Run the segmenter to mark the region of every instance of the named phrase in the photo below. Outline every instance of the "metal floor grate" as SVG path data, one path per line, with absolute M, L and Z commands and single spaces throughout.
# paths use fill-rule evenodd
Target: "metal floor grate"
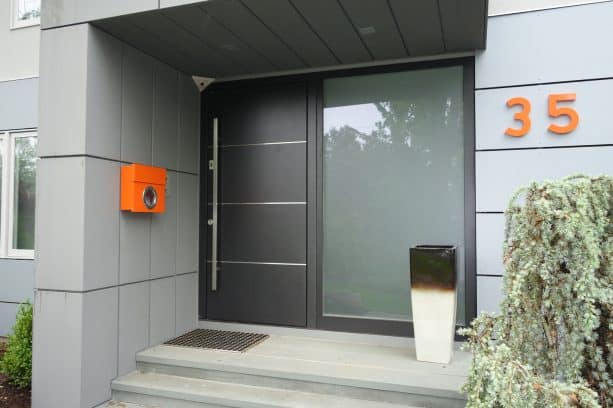
M 256 345 L 268 338 L 269 336 L 265 334 L 226 331 L 202 329 L 197 329 L 168 341 L 163 344 L 169 345 L 196 348 L 214 349 L 239 352 L 243 352 Z

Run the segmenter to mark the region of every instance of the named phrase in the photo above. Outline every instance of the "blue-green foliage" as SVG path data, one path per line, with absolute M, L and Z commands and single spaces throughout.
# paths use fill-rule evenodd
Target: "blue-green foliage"
M 504 257 L 503 299 L 501 303 L 501 315 L 494 316 L 483 314 L 472 322 L 471 327 L 460 331 L 469 338 L 467 346 L 474 354 L 468 380 L 463 389 L 468 395 L 468 407 L 499 407 L 508 408 L 593 407 L 613 408 L 613 177 L 596 177 L 574 176 L 559 181 L 535 183 L 517 192 L 505 213 L 506 219 Z

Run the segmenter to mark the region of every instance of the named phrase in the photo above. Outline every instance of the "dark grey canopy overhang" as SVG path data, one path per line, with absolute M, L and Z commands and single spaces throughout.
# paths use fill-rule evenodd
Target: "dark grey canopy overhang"
M 487 19 L 487 0 L 211 0 L 202 2 L 93 21 L 92 23 L 122 40 L 191 75 L 218 78 L 252 75 L 285 71 L 304 70 L 349 64 L 370 64 L 438 54 L 468 52 L 485 48 Z

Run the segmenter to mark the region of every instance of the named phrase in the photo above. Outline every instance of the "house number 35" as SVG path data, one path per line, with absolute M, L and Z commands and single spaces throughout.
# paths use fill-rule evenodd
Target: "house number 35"
M 553 118 L 564 117 L 568 117 L 568 124 L 561 126 L 551 123 L 547 129 L 554 134 L 567 134 L 576 129 L 579 123 L 579 115 L 577 111 L 570 107 L 565 106 L 561 107 L 557 105 L 560 102 L 571 102 L 576 100 L 576 94 L 572 93 L 566 94 L 550 94 L 548 97 L 548 106 L 549 116 Z M 530 131 L 532 123 L 530 118 L 531 108 L 531 103 L 527 98 L 521 97 L 515 97 L 507 100 L 506 104 L 509 108 L 517 106 L 521 109 L 514 114 L 514 119 L 522 124 L 520 128 L 507 128 L 504 134 L 515 137 L 520 137 L 524 136 Z

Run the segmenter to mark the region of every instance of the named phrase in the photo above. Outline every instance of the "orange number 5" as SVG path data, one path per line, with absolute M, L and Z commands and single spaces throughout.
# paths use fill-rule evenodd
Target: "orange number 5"
M 529 100 L 525 98 L 521 97 L 516 97 L 509 99 L 506 103 L 508 107 L 512 107 L 518 105 L 522 108 L 520 111 L 515 113 L 514 118 L 516 121 L 520 121 L 522 123 L 522 127 L 518 129 L 514 128 L 506 128 L 505 134 L 510 136 L 517 137 L 521 137 L 527 134 L 531 127 L 531 121 L 529 115 L 531 111 L 531 104 Z
M 548 100 L 549 116 L 554 117 L 567 116 L 569 120 L 568 124 L 564 126 L 559 126 L 552 123 L 548 128 L 548 130 L 557 134 L 566 134 L 571 132 L 577 128 L 579 121 L 579 116 L 577 111 L 569 107 L 557 107 L 558 102 L 566 102 L 575 101 L 577 95 L 573 93 L 571 94 L 550 94 Z

